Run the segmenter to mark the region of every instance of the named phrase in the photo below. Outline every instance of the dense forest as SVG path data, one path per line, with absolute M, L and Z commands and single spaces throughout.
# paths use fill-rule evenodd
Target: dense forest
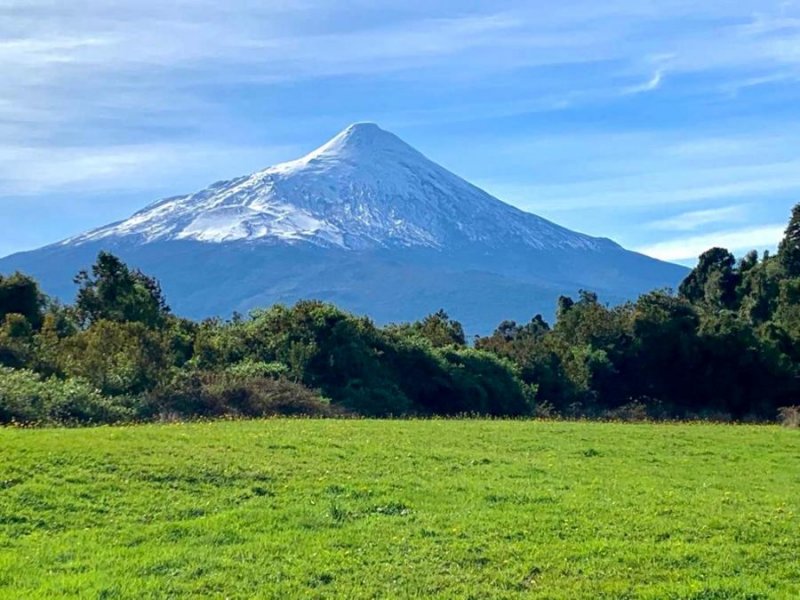
M 302 301 L 292 307 L 279 305 L 227 320 L 190 321 L 172 314 L 157 281 L 103 252 L 89 271 L 76 275 L 77 296 L 68 307 L 43 296 L 36 281 L 20 272 L 0 278 L 0 423 L 37 424 L 105 423 L 199 417 L 289 415 L 342 416 L 472 415 L 660 419 L 774 420 L 780 408 L 798 404 L 800 396 L 800 207 L 796 206 L 777 255 L 750 253 L 738 261 L 729 251 L 717 247 L 705 253 L 677 291 L 656 290 L 622 306 L 607 307 L 590 291 L 559 299 L 556 322 L 552 326 L 538 315 L 526 324 L 503 321 L 491 335 L 468 341 L 460 324 L 441 311 L 413 323 L 380 326 L 319 301 Z

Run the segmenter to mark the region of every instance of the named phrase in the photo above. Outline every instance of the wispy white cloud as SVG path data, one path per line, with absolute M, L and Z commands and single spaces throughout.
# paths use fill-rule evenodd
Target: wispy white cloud
M 629 87 L 625 89 L 623 93 L 629 95 L 650 92 L 656 90 L 661 86 L 663 79 L 663 71 L 658 69 L 649 80 L 639 85 Z
M 12 197 L 26 196 L 79 190 L 85 193 L 131 189 L 163 188 L 165 183 L 196 185 L 210 183 L 207 165 L 214 164 L 217 175 L 232 177 L 245 174 L 267 164 L 281 160 L 299 152 L 296 147 L 236 147 L 180 142 L 174 143 L 115 145 L 88 147 L 70 147 L 0 146 L 0 181 L 4 181 L 3 194 Z
M 796 150 L 796 140 L 800 130 L 789 122 L 768 127 L 743 124 L 739 127 L 753 132 L 710 135 L 699 128 L 697 132 L 682 130 L 622 131 L 552 134 L 514 142 L 490 139 L 470 149 L 458 149 L 459 153 L 475 154 L 490 145 L 493 149 L 493 160 L 484 172 L 472 178 L 496 195 L 531 210 L 547 211 L 554 215 L 578 211 L 628 208 L 633 209 L 656 208 L 684 212 L 709 210 L 724 202 L 727 206 L 766 202 L 774 194 L 800 194 L 800 158 Z
M 726 81 L 720 86 L 720 90 L 724 93 L 734 96 L 745 90 L 762 86 L 787 83 L 793 83 L 800 80 L 800 73 L 789 70 L 765 74 L 752 77 L 746 76 L 739 80 Z
M 754 249 L 773 248 L 777 245 L 782 237 L 785 225 L 767 225 L 742 229 L 721 231 L 688 237 L 682 237 L 637 248 L 638 252 L 667 261 L 685 261 L 693 259 L 712 247 L 723 247 L 737 253 Z
M 777 193 L 800 192 L 800 159 L 770 164 L 711 168 L 696 168 L 683 172 L 673 164 L 661 171 L 642 172 L 639 176 L 603 177 L 576 182 L 555 182 L 539 184 L 512 183 L 484 180 L 482 184 L 497 195 L 532 210 L 546 210 L 556 212 L 608 208 L 660 207 L 709 201 L 761 198 Z
M 629 107 L 684 97 L 695 107 L 710 106 L 731 93 L 752 94 L 766 84 L 793 85 L 800 81 L 800 6 L 772 0 L 717 0 L 713 2 L 616 0 L 574 0 L 564 3 L 525 0 L 409 2 L 312 0 L 175 0 L 84 0 L 78 3 L 47 0 L 6 0 L 0 7 L 0 202 L 12 195 L 150 188 L 157 181 L 195 182 L 195 177 L 234 175 L 300 154 L 294 149 L 270 153 L 259 146 L 316 138 L 355 119 L 379 117 L 420 130 L 430 126 L 427 142 L 435 145 L 444 123 L 490 122 L 503 131 L 489 144 L 457 144 L 445 164 L 457 167 L 467 153 L 474 157 L 469 168 L 455 169 L 471 179 L 483 179 L 497 195 L 529 209 L 592 214 L 610 207 L 636 210 L 685 204 L 684 223 L 702 221 L 709 204 L 753 202 L 767 194 L 800 192 L 800 158 L 795 150 L 799 130 L 784 119 L 774 139 L 762 134 L 770 109 L 761 112 L 762 123 L 737 123 L 751 134 L 735 136 L 721 124 L 700 121 L 686 129 L 688 118 L 661 106 L 633 113 L 629 121 L 612 114 L 614 102 Z M 516 147 L 510 119 L 534 113 L 568 111 L 575 121 L 547 124 L 565 129 L 561 136 L 528 130 L 525 147 Z M 653 121 L 654 131 L 641 131 L 645 116 Z
M 747 206 L 736 205 L 718 208 L 685 212 L 675 216 L 647 223 L 646 227 L 657 230 L 672 231 L 692 231 L 708 225 L 716 225 L 724 223 L 740 222 L 747 219 Z
M 578 0 L 565 6 L 509 0 L 491 5 L 412 2 L 400 7 L 386 3 L 359 2 L 352 14 L 332 0 L 256 3 L 246 0 L 165 3 L 147 0 L 134 3 L 91 0 L 76 4 L 31 1 L 6 3 L 0 28 L 0 65 L 6 83 L 0 91 L 0 121 L 4 119 L 3 105 L 30 106 L 57 113 L 78 107 L 88 112 L 134 77 L 143 102 L 152 88 L 159 88 L 161 97 L 181 93 L 188 86 L 249 82 L 280 82 L 351 75 L 396 74 L 418 81 L 434 75 L 439 81 L 482 76 L 503 70 L 607 61 L 615 66 L 605 72 L 609 90 L 627 89 L 630 94 L 652 91 L 661 87 L 666 70 L 676 75 L 717 69 L 729 79 L 741 81 L 737 68 L 747 68 L 751 79 L 770 75 L 780 63 L 788 75 L 797 74 L 800 67 L 796 30 L 797 10 L 754 0 L 724 1 L 699 5 L 679 0 L 665 0 L 655 5 L 629 0 L 600 3 Z M 708 22 L 706 27 L 681 28 L 681 23 L 692 20 Z M 630 86 L 632 77 L 649 77 L 644 83 Z

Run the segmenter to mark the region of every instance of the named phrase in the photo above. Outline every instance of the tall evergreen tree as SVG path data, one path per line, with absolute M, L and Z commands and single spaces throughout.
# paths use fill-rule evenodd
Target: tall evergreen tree
M 800 202 L 793 209 L 789 224 L 785 232 L 784 238 L 780 244 L 778 254 L 779 260 L 787 274 L 791 277 L 800 277 Z

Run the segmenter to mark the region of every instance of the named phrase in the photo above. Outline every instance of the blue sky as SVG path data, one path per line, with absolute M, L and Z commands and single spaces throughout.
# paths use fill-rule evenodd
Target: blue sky
M 506 201 L 580 231 L 613 238 L 626 246 L 668 260 L 688 262 L 705 248 L 720 244 L 736 251 L 775 247 L 800 190 L 800 5 L 794 1 L 627 0 L 543 2 L 273 0 L 114 1 L 5 0 L 0 13 L 0 255 L 39 246 L 121 218 L 159 197 L 194 191 L 216 180 L 237 176 L 306 153 L 354 121 L 374 121 L 402 137 L 431 158 Z

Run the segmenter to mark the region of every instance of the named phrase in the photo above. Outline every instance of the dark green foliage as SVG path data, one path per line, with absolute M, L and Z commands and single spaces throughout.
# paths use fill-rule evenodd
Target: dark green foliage
M 636 302 L 610 308 L 589 291 L 558 299 L 558 319 L 552 328 L 538 314 L 526 325 L 504 320 L 490 336 L 476 339 L 474 348 L 468 347 L 462 325 L 441 310 L 417 322 L 378 327 L 371 321 L 319 301 L 302 301 L 291 307 L 279 305 L 226 321 L 212 319 L 199 323 L 171 316 L 157 281 L 128 267 L 113 255 L 101 253 L 90 274 L 80 273 L 75 308 L 45 302 L 35 282 L 18 273 L 0 281 L 0 366 L 5 387 L 0 387 L 0 421 L 79 422 L 200 416 L 339 415 L 387 416 L 472 414 L 497 416 L 554 415 L 617 418 L 679 418 L 774 419 L 780 408 L 795 405 L 800 394 L 800 280 L 793 257 L 800 256 L 800 208 L 796 208 L 778 255 L 749 253 L 738 262 L 729 251 L 717 247 L 703 254 L 676 294 L 662 290 L 642 295 Z
M 217 417 L 228 415 L 243 417 L 286 416 L 335 416 L 343 413 L 316 393 L 301 385 L 283 378 L 274 378 L 256 375 L 222 372 L 190 372 L 179 375 L 178 379 L 153 391 L 148 397 L 143 410 L 144 416 Z
M 632 399 L 651 401 L 655 399 L 671 406 L 673 411 L 684 411 L 693 405 L 694 390 L 703 383 L 698 381 L 696 367 L 701 359 L 698 335 L 700 318 L 695 308 L 686 300 L 662 291 L 645 295 L 635 304 L 631 317 L 631 327 L 633 342 L 625 359 L 625 364 L 622 368 L 628 383 L 625 395 L 616 397 L 616 404 L 623 404 Z
M 500 323 L 490 338 L 482 338 L 479 342 L 490 350 L 495 342 L 500 344 L 513 341 L 520 342 L 534 342 L 542 337 L 550 330 L 550 326 L 546 323 L 541 315 L 536 315 L 527 325 L 519 325 L 514 321 L 507 320 Z
M 20 367 L 25 365 L 33 358 L 33 342 L 34 330 L 30 322 L 22 314 L 14 313 L 8 313 L 0 324 L 0 366 Z
M 779 248 L 778 257 L 781 265 L 789 277 L 800 277 L 800 204 L 797 204 L 793 209 L 792 215 Z
M 449 379 L 449 385 L 446 391 L 453 400 L 453 405 L 442 411 L 431 411 L 445 413 L 467 413 L 498 416 L 518 416 L 530 413 L 536 390 L 520 386 L 515 376 L 515 370 L 512 364 L 479 350 L 464 348 L 450 348 L 444 352 L 443 358 L 446 362 Z
M 561 320 L 568 312 L 574 304 L 572 298 L 566 296 L 562 296 L 558 298 L 557 307 L 557 320 Z
M 752 256 L 748 255 L 740 265 L 741 281 L 737 290 L 738 310 L 742 316 L 746 320 L 756 325 L 760 325 L 768 322 L 772 319 L 777 308 L 781 282 L 785 277 L 785 273 L 777 259 L 766 257 L 760 262 L 752 262 Z
M 83 323 L 92 323 L 102 320 L 122 322 L 138 322 L 150 327 L 160 326 L 169 312 L 159 284 L 156 280 L 136 270 L 132 270 L 113 254 L 101 252 L 90 274 L 84 270 L 76 276 L 75 281 L 79 286 L 76 302 L 76 311 Z
M 354 317 L 330 305 L 313 301 L 305 301 L 291 308 L 280 306 L 254 314 L 251 320 L 233 323 L 229 326 L 232 334 L 243 341 L 244 348 L 237 350 L 241 359 L 280 363 L 285 365 L 290 377 L 314 389 L 318 389 L 337 404 L 355 412 L 372 415 L 401 414 L 407 412 L 409 401 L 398 388 L 381 356 L 385 344 L 384 335 L 367 319 Z
M 740 279 L 740 274 L 735 268 L 736 261 L 734 256 L 727 250 L 720 248 L 713 248 L 700 256 L 698 265 L 690 274 L 681 285 L 679 290 L 679 294 L 694 304 L 705 304 L 713 308 L 731 308 L 736 301 L 736 289 Z
M 284 374 L 314 389 L 318 389 L 336 405 L 355 413 L 374 416 L 417 414 L 455 414 L 468 412 L 486 414 L 524 414 L 527 410 L 525 389 L 510 366 L 485 353 L 470 354 L 463 345 L 463 329 L 441 312 L 417 323 L 379 329 L 368 319 L 356 317 L 322 302 L 306 301 L 291 307 L 279 306 L 255 313 L 250 320 L 240 319 L 224 324 L 210 322 L 201 326 L 196 346 L 198 366 L 207 369 L 229 368 L 238 364 L 261 364 L 282 365 Z M 470 384 L 465 378 L 464 372 L 473 370 L 478 379 Z M 469 367 L 463 364 L 468 357 Z
M 15 273 L 7 277 L 0 276 L 0 322 L 4 321 L 7 315 L 14 314 L 22 315 L 36 329 L 40 328 L 43 318 L 45 301 L 35 280 L 20 273 Z
M 60 345 L 60 365 L 63 372 L 68 375 L 82 378 L 90 382 L 107 395 L 124 395 L 139 394 L 154 387 L 168 367 L 169 359 L 162 332 L 150 330 L 141 323 L 120 323 L 101 319 L 87 329 L 65 339 Z
M 462 325 L 456 320 L 452 320 L 444 310 L 440 310 L 414 323 L 391 326 L 389 329 L 399 334 L 409 336 L 415 336 L 426 339 L 433 347 L 440 348 L 452 345 L 464 347 L 466 343 L 466 338 Z
M 660 417 L 774 418 L 779 407 L 792 405 L 800 394 L 800 277 L 795 276 L 793 255 L 800 256 L 800 208 L 796 207 L 777 258 L 751 252 L 737 262 L 729 251 L 717 247 L 701 255 L 697 266 L 681 285 L 678 296 L 663 290 L 643 295 L 636 303 L 614 308 L 603 307 L 594 295 L 583 291 L 577 301 L 562 296 L 558 304 L 558 321 L 552 330 L 537 325 L 529 331 L 505 321 L 492 336 L 478 340 L 476 346 L 508 358 L 519 366 L 523 380 L 538 387 L 537 402 L 562 414 L 594 416 L 632 414 Z

